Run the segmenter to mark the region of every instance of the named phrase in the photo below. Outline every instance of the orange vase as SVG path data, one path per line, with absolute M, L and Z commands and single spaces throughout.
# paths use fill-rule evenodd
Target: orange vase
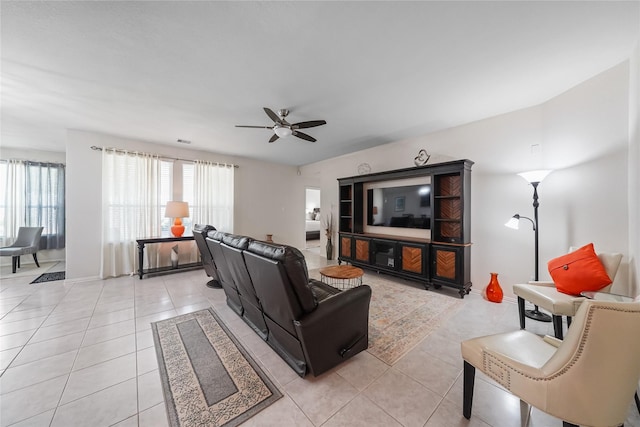
M 496 273 L 490 273 L 491 277 L 490 281 L 486 288 L 486 295 L 488 300 L 492 302 L 500 303 L 503 298 L 503 292 L 500 285 L 497 276 L 499 275 Z

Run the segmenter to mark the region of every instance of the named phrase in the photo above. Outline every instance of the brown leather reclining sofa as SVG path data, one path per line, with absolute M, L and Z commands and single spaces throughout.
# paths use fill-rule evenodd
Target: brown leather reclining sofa
M 309 373 L 318 376 L 368 347 L 368 314 L 372 288 L 366 285 L 343 291 L 309 278 L 305 259 L 301 252 L 294 247 L 257 241 L 245 236 L 234 235 L 212 229 L 199 231 L 206 234 L 206 248 L 199 244 L 200 252 L 208 248 L 209 252 L 202 254 L 203 262 L 209 262 L 226 295 L 227 304 L 264 340 L 302 377 Z

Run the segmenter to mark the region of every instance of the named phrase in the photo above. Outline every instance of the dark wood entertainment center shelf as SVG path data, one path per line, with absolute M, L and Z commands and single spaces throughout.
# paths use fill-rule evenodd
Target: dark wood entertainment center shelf
M 459 160 L 449 162 L 350 177 L 339 179 L 339 263 L 344 262 L 421 282 L 428 290 L 430 286 L 437 288 L 444 286 L 456 288 L 461 297 L 468 294 L 472 285 L 470 279 L 470 197 L 472 160 Z M 393 181 L 426 177 L 431 184 L 430 201 L 425 205 L 431 207 L 429 219 L 422 215 L 431 225 L 431 238 L 424 238 L 365 232 L 365 225 L 377 211 L 372 202 L 367 200 L 365 185 L 373 183 L 384 186 L 384 181 Z M 395 211 L 404 211 L 404 201 L 400 204 Z

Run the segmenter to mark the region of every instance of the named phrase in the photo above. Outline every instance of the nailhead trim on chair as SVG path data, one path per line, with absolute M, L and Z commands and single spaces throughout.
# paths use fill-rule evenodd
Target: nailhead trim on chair
M 609 310 L 625 312 L 638 313 L 638 310 L 631 310 L 612 307 L 590 306 L 585 325 L 585 331 L 580 342 L 576 353 L 563 369 L 548 377 L 534 377 L 518 370 L 506 364 L 492 354 L 483 351 L 483 367 L 486 374 L 510 391 L 510 373 L 513 372 L 535 381 L 550 381 L 562 375 L 570 369 L 578 360 L 583 353 L 585 344 L 589 334 L 593 315 L 596 309 Z M 495 366 L 499 366 L 503 369 L 493 371 Z
M 483 353 L 483 362 L 485 373 L 500 384 L 509 390 L 510 390 L 510 372 L 509 367 L 505 366 L 500 360 L 496 360 L 492 357 L 484 357 L 485 356 L 492 356 L 486 353 Z

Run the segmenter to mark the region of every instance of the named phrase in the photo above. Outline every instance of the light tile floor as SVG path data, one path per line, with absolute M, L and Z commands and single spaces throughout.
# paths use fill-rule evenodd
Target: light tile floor
M 167 422 L 150 323 L 177 315 L 212 306 L 285 394 L 283 398 L 242 425 L 249 426 L 355 426 L 500 427 L 521 426 L 520 401 L 482 375 L 477 375 L 472 419 L 468 421 L 462 417 L 462 361 L 460 355 L 460 341 L 471 337 L 518 329 L 517 308 L 513 303 L 492 304 L 473 293 L 465 297 L 463 307 L 393 366 L 388 366 L 365 351 L 331 371 L 318 377 L 299 378 L 245 323 L 228 308 L 222 290 L 207 289 L 205 273 L 201 270 L 149 278 L 125 277 L 100 281 L 71 284 L 62 281 L 29 285 L 42 271 L 15 277 L 3 275 L 0 292 L 0 426 L 166 426 Z M 562 426 L 561 422 L 533 408 L 529 423 L 531 427 Z M 305 252 L 310 269 L 324 266 L 327 262 L 316 253 Z M 528 321 L 528 329 L 538 333 L 552 333 L 551 324 Z M 626 426 L 640 427 L 640 416 L 632 404 Z M 438 291 L 457 299 L 457 293 L 443 289 Z M 398 281 L 398 286 L 419 286 L 405 281 Z

